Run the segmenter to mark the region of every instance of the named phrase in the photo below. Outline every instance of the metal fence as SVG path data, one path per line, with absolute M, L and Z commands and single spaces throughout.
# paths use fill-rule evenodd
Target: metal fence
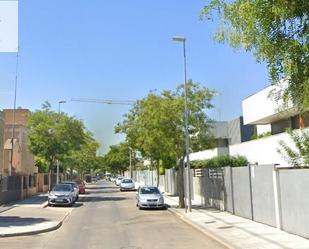
M 22 180 L 21 176 L 5 176 L 7 177 L 2 177 L 0 183 L 1 188 L 0 195 L 0 204 L 3 204 L 18 200 L 21 198 L 21 188 Z

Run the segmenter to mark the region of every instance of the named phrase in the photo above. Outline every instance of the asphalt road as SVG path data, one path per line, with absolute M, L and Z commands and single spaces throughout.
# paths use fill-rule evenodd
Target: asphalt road
M 102 182 L 90 186 L 88 195 L 80 197 L 80 201 L 76 203 L 73 211 L 58 230 L 48 233 L 30 236 L 6 238 L 0 238 L 0 249 L 14 249 L 18 248 L 35 249 L 41 248 L 48 249 L 121 249 L 198 249 L 220 249 L 225 248 L 219 244 L 180 220 L 179 218 L 165 210 L 138 210 L 135 205 L 135 192 L 120 192 L 118 188 L 113 183 L 106 182 Z

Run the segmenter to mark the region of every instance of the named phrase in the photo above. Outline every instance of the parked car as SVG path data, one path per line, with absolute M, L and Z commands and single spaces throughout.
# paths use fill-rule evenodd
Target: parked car
M 142 186 L 138 188 L 136 196 L 136 206 L 140 208 L 138 209 L 147 208 L 156 208 L 165 209 L 166 207 L 164 203 L 164 198 L 158 187 L 152 186 Z
M 121 182 L 124 177 L 118 176 L 115 182 L 116 185 L 119 186 Z
M 115 182 L 117 178 L 116 176 L 111 176 L 110 179 L 111 182 Z
M 133 190 L 135 189 L 135 185 L 133 180 L 129 178 L 125 178 L 121 180 L 120 187 L 120 191 Z
M 61 183 L 63 184 L 67 184 L 72 186 L 74 190 L 74 203 L 78 200 L 79 196 L 79 188 L 76 182 L 72 181 L 65 181 Z
M 48 196 L 48 204 L 49 206 L 56 205 L 63 205 L 72 206 L 74 203 L 75 195 L 75 191 L 72 185 L 68 184 L 56 184 L 52 190 L 50 192 Z
M 81 180 L 77 180 L 75 181 L 78 186 L 79 190 L 79 194 L 86 194 L 86 190 L 85 183 Z

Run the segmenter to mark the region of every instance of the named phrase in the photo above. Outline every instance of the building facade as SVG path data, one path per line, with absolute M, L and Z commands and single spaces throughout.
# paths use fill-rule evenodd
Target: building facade
M 9 167 L 11 163 L 12 143 L 12 137 L 14 137 L 13 145 L 12 170 L 12 174 L 17 175 L 31 175 L 37 172 L 34 161 L 34 157 L 31 153 L 28 148 L 28 133 L 27 122 L 30 112 L 28 109 L 22 109 L 20 108 L 15 110 L 15 121 L 14 136 L 13 136 L 13 109 L 3 109 L 4 119 L 4 130 L 3 139 L 4 145 L 3 156 L 3 160 L 2 175 L 9 175 Z
M 278 151 L 280 141 L 285 142 L 290 148 L 295 149 L 294 143 L 286 131 L 288 129 L 296 129 L 309 127 L 309 114 L 300 114 L 298 110 L 290 103 L 283 105 L 283 103 L 272 97 L 275 93 L 280 93 L 281 89 L 276 85 L 271 85 L 256 93 L 246 98 L 242 101 L 243 117 L 238 118 L 227 123 L 227 128 L 220 127 L 225 133 L 227 129 L 228 139 L 228 147 L 223 154 L 220 147 L 210 150 L 190 154 L 190 160 L 198 160 L 209 159 L 215 156 L 225 154 L 233 156 L 241 155 L 247 157 L 250 163 L 257 164 L 276 164 L 284 167 L 289 165 Z

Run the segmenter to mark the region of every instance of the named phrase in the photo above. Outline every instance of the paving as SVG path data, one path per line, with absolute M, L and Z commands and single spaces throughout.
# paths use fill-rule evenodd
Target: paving
M 209 236 L 226 246 L 227 248 L 246 249 L 309 249 L 309 240 L 280 230 L 276 228 L 233 215 L 227 212 L 217 210 L 200 208 L 196 207 L 192 209 L 192 212 L 185 212 L 185 210 L 177 208 L 178 204 L 178 197 L 165 195 L 165 202 L 170 206 L 169 210 L 180 217 L 184 221 Z
M 0 206 L 0 237 L 5 237 L 27 235 L 36 234 L 53 230 L 57 229 L 61 226 L 63 221 L 66 217 L 72 210 L 72 208 L 63 207 L 59 207 L 55 208 L 47 207 L 47 194 L 42 194 L 31 197 L 24 200 L 9 204 Z

